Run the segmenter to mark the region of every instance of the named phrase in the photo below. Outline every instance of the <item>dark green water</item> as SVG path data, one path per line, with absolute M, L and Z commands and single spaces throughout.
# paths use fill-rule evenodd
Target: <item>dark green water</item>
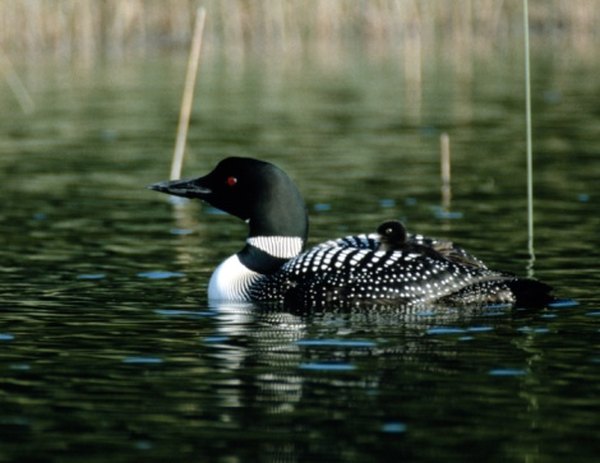
M 555 286 L 558 295 L 577 300 L 579 305 L 534 311 L 497 309 L 484 312 L 410 313 L 370 310 L 297 314 L 242 307 L 207 307 L 207 279 L 218 262 L 241 247 L 245 225 L 194 203 L 178 209 L 144 185 L 167 178 L 185 62 L 153 60 L 86 69 L 38 66 L 21 69 L 37 107 L 33 115 L 22 114 L 7 86 L 0 86 L 0 237 L 0 462 L 211 461 L 227 462 L 382 461 L 592 462 L 596 459 L 600 404 L 598 193 L 600 138 L 600 63 L 563 65 L 539 59 L 534 65 L 535 181 L 535 276 Z M 519 67 L 512 63 L 477 64 L 469 76 L 433 63 L 424 70 L 421 82 L 410 81 L 398 67 L 365 62 L 342 69 L 234 67 L 208 64 L 203 69 L 189 142 L 192 149 L 184 170 L 185 176 L 204 174 L 223 156 L 238 154 L 264 158 L 283 166 L 300 185 L 311 211 L 311 242 L 373 229 L 384 219 L 401 218 L 414 231 L 455 240 L 495 267 L 525 275 L 528 270 L 522 79 Z M 439 217 L 438 145 L 441 131 L 450 133 L 453 158 L 453 219 Z

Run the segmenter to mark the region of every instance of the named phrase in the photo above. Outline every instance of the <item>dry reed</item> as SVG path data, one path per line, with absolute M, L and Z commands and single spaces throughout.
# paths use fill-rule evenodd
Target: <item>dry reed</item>
M 264 55 L 277 53 L 292 54 L 323 53 L 330 58 L 341 49 L 361 47 L 370 53 L 386 55 L 395 50 L 413 51 L 414 47 L 428 51 L 450 44 L 463 53 L 490 53 L 503 45 L 513 47 L 507 36 L 520 33 L 522 0 L 372 0 L 365 2 L 350 0 L 258 0 L 251 2 L 240 0 L 165 0 L 107 0 L 103 1 L 53 0 L 22 1 L 0 0 L 0 42 L 5 52 L 12 58 L 45 54 L 59 59 L 91 61 L 100 57 L 118 57 L 139 52 L 143 53 L 166 47 L 187 47 L 192 37 L 194 13 L 200 4 L 206 8 L 210 20 L 205 33 L 207 54 L 222 54 L 228 58 L 241 58 L 254 51 Z M 530 21 L 533 46 L 544 44 L 555 51 L 568 46 L 574 53 L 596 53 L 600 31 L 600 10 L 597 0 L 530 0 Z
M 448 133 L 444 132 L 440 136 L 440 149 L 441 187 L 442 207 L 447 211 L 449 210 L 451 201 L 451 168 L 450 145 L 450 139 Z
M 3 74 L 9 87 L 12 91 L 23 112 L 28 114 L 34 111 L 35 105 L 31 96 L 22 81 L 9 58 L 0 50 L 0 74 Z
M 192 111 L 194 90 L 200 61 L 200 56 L 206 13 L 205 8 L 200 7 L 196 13 L 196 18 L 193 39 L 189 57 L 185 83 L 175 145 L 170 174 L 170 180 L 180 179 L 181 175 L 190 118 Z

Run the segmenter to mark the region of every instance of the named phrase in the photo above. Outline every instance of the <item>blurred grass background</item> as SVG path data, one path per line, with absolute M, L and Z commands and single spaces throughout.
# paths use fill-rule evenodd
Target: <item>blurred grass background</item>
M 228 60 L 240 60 L 257 56 L 295 60 L 307 56 L 320 58 L 327 62 L 334 61 L 346 51 L 362 50 L 373 57 L 387 57 L 396 52 L 412 61 L 420 61 L 423 55 L 450 53 L 461 61 L 468 56 L 490 56 L 522 49 L 521 43 L 515 43 L 515 37 L 522 37 L 522 0 L 200 0 L 0 0 L 0 48 L 13 61 L 35 59 L 41 56 L 58 60 L 91 63 L 99 59 L 123 59 L 130 56 L 189 47 L 195 11 L 199 5 L 207 8 L 204 53 L 223 57 Z M 575 57 L 588 59 L 597 55 L 600 31 L 600 2 L 596 0 L 529 0 L 532 47 L 563 58 Z

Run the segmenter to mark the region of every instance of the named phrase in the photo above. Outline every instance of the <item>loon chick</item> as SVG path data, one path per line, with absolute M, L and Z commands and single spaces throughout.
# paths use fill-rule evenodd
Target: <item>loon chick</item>
M 407 241 L 407 232 L 405 226 L 400 221 L 394 220 L 384 222 L 378 226 L 377 231 L 379 235 L 380 244 L 379 249 L 380 250 L 388 251 L 401 250 Z
M 387 251 L 400 250 L 405 252 L 420 253 L 427 255 L 435 259 L 446 258 L 472 267 L 487 268 L 483 262 L 477 258 L 469 254 L 463 249 L 455 245 L 451 241 L 428 238 L 421 235 L 409 235 L 404 225 L 400 221 L 394 220 L 389 220 L 379 225 L 377 229 L 380 242 L 378 250 L 383 250 Z
M 287 174 L 273 164 L 251 158 L 231 157 L 223 160 L 207 175 L 196 179 L 168 181 L 150 185 L 151 189 L 173 195 L 204 200 L 213 206 L 246 221 L 249 226 L 249 233 L 244 247 L 219 265 L 212 275 L 209 283 L 208 296 L 210 301 L 245 302 L 271 302 L 304 307 L 371 302 L 390 304 L 418 304 L 441 303 L 454 305 L 507 303 L 528 306 L 544 305 L 554 299 L 549 294 L 551 288 L 543 283 L 488 269 L 481 261 L 450 242 L 437 240 L 419 235 L 409 235 L 399 221 L 380 228 L 377 233 L 355 235 L 327 241 L 303 252 L 308 232 L 308 220 L 304 202 L 299 191 Z

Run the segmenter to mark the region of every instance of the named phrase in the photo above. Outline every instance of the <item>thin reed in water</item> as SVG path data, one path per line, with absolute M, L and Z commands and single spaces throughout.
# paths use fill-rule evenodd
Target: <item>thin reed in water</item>
M 532 135 L 531 95 L 531 78 L 529 48 L 529 23 L 528 0 L 523 0 L 524 30 L 525 71 L 525 88 L 526 110 L 526 122 L 527 144 L 526 152 L 527 162 L 527 197 L 528 237 L 529 266 L 528 270 L 531 275 L 533 272 L 533 265 L 535 260 L 534 247 L 534 232 L 533 209 L 533 158 Z
M 8 56 L 0 49 L 0 68 L 4 73 L 6 81 L 15 96 L 16 99 L 24 113 L 28 114 L 34 111 L 35 107 L 33 100 L 14 67 Z
M 442 204 L 443 208 L 447 210 L 449 209 L 451 200 L 451 172 L 450 149 L 450 142 L 449 135 L 445 132 L 440 135 L 441 169 L 441 182 Z
M 205 8 L 201 7 L 197 10 L 193 40 L 188 63 L 185 85 L 182 102 L 175 146 L 170 173 L 170 180 L 180 179 L 184 156 L 190 117 L 192 109 L 194 89 L 199 65 L 203 31 L 206 14 Z

